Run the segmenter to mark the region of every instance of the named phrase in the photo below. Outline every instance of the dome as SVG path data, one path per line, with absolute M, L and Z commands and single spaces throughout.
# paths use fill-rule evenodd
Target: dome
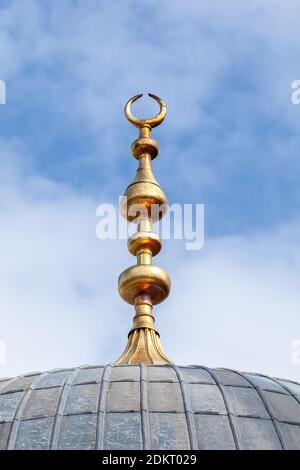
M 252 373 L 243 373 L 227 369 L 212 369 L 202 366 L 148 365 L 132 365 L 83 366 L 72 369 L 63 369 L 42 373 L 31 373 L 16 378 L 0 380 L 0 449 L 151 449 L 300 449 L 300 383 Z

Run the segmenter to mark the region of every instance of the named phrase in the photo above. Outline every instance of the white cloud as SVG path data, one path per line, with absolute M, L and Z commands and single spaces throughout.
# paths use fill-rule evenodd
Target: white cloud
M 79 196 L 68 187 L 32 175 L 28 176 L 18 167 L 10 165 L 2 179 L 0 198 L 0 216 L 1 222 L 0 239 L 1 249 L 0 282 L 1 339 L 6 345 L 7 364 L 0 367 L 1 376 L 14 374 L 32 370 L 74 365 L 90 361 L 107 361 L 120 352 L 121 346 L 116 348 L 114 339 L 121 328 L 114 326 L 114 314 L 119 317 L 118 311 L 123 307 L 116 290 L 117 273 L 122 269 L 122 261 L 126 252 L 118 248 L 120 242 L 100 241 L 96 238 L 96 208 L 99 201 Z M 15 155 L 17 161 L 22 159 L 14 145 L 6 144 L 5 156 L 8 162 L 11 155 Z
M 7 363 L 0 366 L 1 376 L 51 368 L 73 366 L 84 363 L 103 363 L 114 360 L 122 351 L 131 322 L 132 308 L 119 299 L 117 291 L 117 277 L 121 270 L 135 260 L 127 253 L 125 241 L 98 241 L 95 232 L 97 220 L 94 212 L 99 201 L 82 197 L 67 187 L 35 176 L 26 176 L 21 165 L 22 157 L 15 143 L 2 143 L 6 156 L 15 155 L 16 165 L 11 165 L 2 181 L 0 215 L 1 221 L 0 242 L 1 246 L 0 281 L 1 340 L 5 342 Z M 203 252 L 182 253 L 179 242 L 165 242 L 163 254 L 155 261 L 169 270 L 173 285 L 170 298 L 155 309 L 163 344 L 171 359 L 181 364 L 194 363 L 256 371 L 293 378 L 299 377 L 299 367 L 292 363 L 292 343 L 300 338 L 299 318 L 300 302 L 299 286 L 300 268 L 300 221 L 268 232 L 254 235 L 220 238 L 206 242 Z
M 7 100 L 14 98 L 20 107 L 23 101 L 29 99 L 56 114 L 50 125 L 59 132 L 62 124 L 81 126 L 95 137 L 93 154 L 72 163 L 80 169 L 90 158 L 95 166 L 99 164 L 99 155 L 101 151 L 101 170 L 111 172 L 124 151 L 120 144 L 120 134 L 130 131 L 120 112 L 127 98 L 140 91 L 153 91 L 163 97 L 168 105 L 168 118 L 162 130 L 157 131 L 165 153 L 161 166 L 165 179 L 170 173 L 170 164 L 177 158 L 179 186 L 192 183 L 193 192 L 200 183 L 203 188 L 217 188 L 225 191 L 233 178 L 238 178 L 241 166 L 251 165 L 273 188 L 275 170 L 288 179 L 299 174 L 298 154 L 299 140 L 299 107 L 291 105 L 291 82 L 298 78 L 299 34 L 297 19 L 297 1 L 291 1 L 286 5 L 279 1 L 263 1 L 243 2 L 237 1 L 209 2 L 190 1 L 183 6 L 182 1 L 146 2 L 139 4 L 129 1 L 104 2 L 92 1 L 83 3 L 70 1 L 50 2 L 49 10 L 36 0 L 11 1 L 1 14 L 0 71 L 7 83 Z M 136 105 L 136 112 L 153 113 L 154 104 L 146 101 Z M 151 13 L 151 27 L 142 19 Z M 172 188 L 173 177 L 166 181 Z M 263 137 L 256 124 L 261 123 Z M 202 171 L 195 171 L 200 163 Z
M 270 198 L 276 200 L 269 185 L 270 174 L 275 166 L 278 176 L 283 170 L 294 178 L 299 174 L 298 139 L 293 132 L 299 130 L 299 111 L 290 104 L 290 82 L 297 78 L 299 50 L 298 3 L 291 0 L 288 6 L 278 1 L 186 3 L 179 1 L 146 2 L 140 7 L 134 2 L 97 2 L 52 2 L 48 11 L 35 0 L 9 1 L 9 7 L 0 13 L 0 78 L 7 81 L 8 103 L 13 93 L 15 99 L 41 100 L 61 114 L 67 123 L 77 121 L 98 135 L 99 148 L 94 150 L 104 169 L 111 167 L 120 149 L 120 111 L 127 97 L 141 91 L 153 91 L 165 98 L 168 104 L 169 117 L 161 137 L 170 142 L 162 167 L 177 186 L 198 188 L 200 183 L 214 185 L 221 191 L 247 158 L 261 169 Z M 34 149 L 15 139 L 9 142 L 1 141 L 0 238 L 1 247 L 0 280 L 1 341 L 5 341 L 7 364 L 0 367 L 0 375 L 9 375 L 33 370 L 114 360 L 124 346 L 133 310 L 117 297 L 117 277 L 120 271 L 132 261 L 123 242 L 99 242 L 95 235 L 96 222 L 95 211 L 100 199 L 84 196 L 69 186 L 41 177 L 33 169 Z M 280 229 L 248 236 L 216 239 L 207 243 L 203 253 L 173 256 L 174 245 L 169 244 L 159 263 L 168 266 L 173 283 L 173 291 L 169 300 L 156 309 L 165 350 L 175 362 L 226 366 L 266 372 L 275 375 L 299 378 L 299 369 L 291 364 L 292 343 L 299 338 L 299 221 Z M 284 138 L 277 139 L 276 127 L 269 137 L 253 135 L 253 127 L 258 115 L 266 124 L 281 117 L 290 130 Z M 225 86 L 238 69 L 247 85 L 247 69 L 258 77 L 245 92 Z M 218 142 L 215 155 L 205 154 L 205 134 L 208 140 Z M 195 136 L 193 141 L 184 140 L 185 153 L 181 151 L 183 139 L 190 128 Z M 144 8 L 150 7 L 152 22 L 143 22 Z M 270 156 L 262 161 L 260 150 L 263 143 Z M 175 158 L 178 164 L 177 177 L 169 169 Z M 102 194 L 101 199 L 107 201 L 107 194 Z M 225 136 L 219 136 L 227 125 Z
M 156 1 L 149 1 L 140 6 L 131 1 L 102 2 L 90 1 L 84 4 L 67 0 L 52 3 L 48 10 L 37 0 L 23 0 L 22 4 L 16 0 L 3 10 L 0 21 L 2 36 L 0 69 L 7 79 L 24 72 L 30 67 L 37 66 L 42 74 L 44 87 L 50 91 L 56 105 L 72 119 L 74 112 L 95 129 L 119 119 L 119 110 L 127 97 L 138 91 L 155 91 L 165 97 L 170 108 L 169 123 L 170 129 L 176 128 L 184 130 L 189 126 L 206 128 L 207 122 L 212 123 L 211 110 L 206 108 L 206 103 L 221 91 L 226 96 L 224 82 L 240 69 L 242 80 L 247 77 L 247 61 L 249 77 L 255 72 L 261 79 L 255 90 L 250 89 L 246 92 L 252 99 L 239 95 L 239 82 L 234 99 L 238 99 L 240 106 L 245 105 L 245 113 L 261 111 L 272 114 L 284 112 L 286 118 L 293 115 L 289 100 L 290 90 L 290 76 L 297 72 L 297 59 L 299 52 L 297 12 L 297 1 L 291 0 L 287 6 L 278 1 L 267 0 L 263 3 L 259 0 L 248 3 L 235 0 L 204 2 L 191 1 L 183 7 L 181 0 L 165 1 L 158 5 Z M 226 110 L 220 101 L 219 115 L 215 117 L 219 125 L 223 125 L 222 114 Z M 145 12 L 151 13 L 151 28 L 143 19 Z M 231 116 L 236 121 L 245 119 L 244 115 Z M 32 69 L 36 81 L 42 76 Z M 233 110 L 226 109 L 228 117 Z M 28 21 L 24 22 L 25 12 Z
M 158 315 L 161 325 L 162 339 L 171 358 L 178 363 L 200 363 L 205 365 L 227 367 L 265 373 L 299 380 L 300 368 L 292 363 L 292 343 L 300 338 L 300 322 L 299 318 L 300 306 L 299 280 L 300 274 L 300 220 L 291 224 L 266 232 L 243 236 L 219 238 L 206 242 L 203 252 L 186 257 L 180 257 L 180 252 L 171 265 L 173 284 L 173 292 L 167 304 L 162 306 Z

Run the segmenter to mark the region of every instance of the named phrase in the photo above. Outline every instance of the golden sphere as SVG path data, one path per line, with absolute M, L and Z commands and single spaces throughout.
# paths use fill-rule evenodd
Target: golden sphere
M 154 265 L 136 265 L 128 268 L 120 274 L 118 283 L 120 296 L 128 303 L 134 305 L 137 296 L 144 295 L 150 298 L 153 305 L 155 305 L 163 301 L 168 296 L 170 289 L 170 285 L 171 285 L 169 277 L 165 270 L 158 266 Z

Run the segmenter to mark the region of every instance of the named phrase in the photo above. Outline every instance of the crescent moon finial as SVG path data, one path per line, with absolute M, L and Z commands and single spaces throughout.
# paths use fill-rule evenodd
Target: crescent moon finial
M 147 94 L 158 103 L 160 107 L 160 111 L 155 117 L 147 119 L 139 119 L 134 116 L 131 112 L 131 105 L 136 101 L 144 95 L 142 94 L 136 95 L 129 100 L 125 106 L 124 111 L 126 117 L 131 124 L 138 128 L 147 127 L 151 129 L 161 124 L 165 118 L 166 114 L 166 106 L 162 99 L 155 95 L 150 93 Z

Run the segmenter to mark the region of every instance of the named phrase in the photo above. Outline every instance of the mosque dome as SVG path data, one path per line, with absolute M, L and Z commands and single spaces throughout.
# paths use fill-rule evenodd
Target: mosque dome
M 201 366 L 175 366 L 164 353 L 153 315 L 153 307 L 163 301 L 169 294 L 171 283 L 167 273 L 157 265 L 152 264 L 152 259 L 161 250 L 161 242 L 158 236 L 152 232 L 152 223 L 158 220 L 166 213 L 167 199 L 152 172 L 152 160 L 158 155 L 158 145 L 151 135 L 151 130 L 162 122 L 166 114 L 166 106 L 158 96 L 149 95 L 159 103 L 160 111 L 153 119 L 136 119 L 131 112 L 131 104 L 142 95 L 138 95 L 130 99 L 125 108 L 125 113 L 130 123 L 139 128 L 139 138 L 132 143 L 132 155 L 140 162 L 133 182 L 127 188 L 121 204 L 121 212 L 128 221 L 136 223 L 137 231 L 128 240 L 128 251 L 137 258 L 137 263 L 124 270 L 119 277 L 119 293 L 126 302 L 134 306 L 135 311 L 125 350 L 115 362 L 106 366 L 83 366 L 73 369 L 61 369 L 43 373 L 31 373 L 16 378 L 0 380 L 0 449 L 74 449 L 133 450 L 244 449 L 300 449 L 300 384 L 292 381 L 272 378 L 260 374 L 244 373 L 227 369 L 214 369 Z M 139 204 L 139 220 L 133 220 L 131 208 Z M 151 209 L 156 204 L 165 208 L 155 214 Z
M 270 378 L 260 374 L 244 373 L 226 369 L 211 369 L 203 366 L 147 365 L 83 366 L 73 369 L 64 369 L 41 373 L 35 373 L 0 381 L 0 449 L 104 449 L 108 450 L 155 449 L 300 449 L 300 384 L 287 380 Z

